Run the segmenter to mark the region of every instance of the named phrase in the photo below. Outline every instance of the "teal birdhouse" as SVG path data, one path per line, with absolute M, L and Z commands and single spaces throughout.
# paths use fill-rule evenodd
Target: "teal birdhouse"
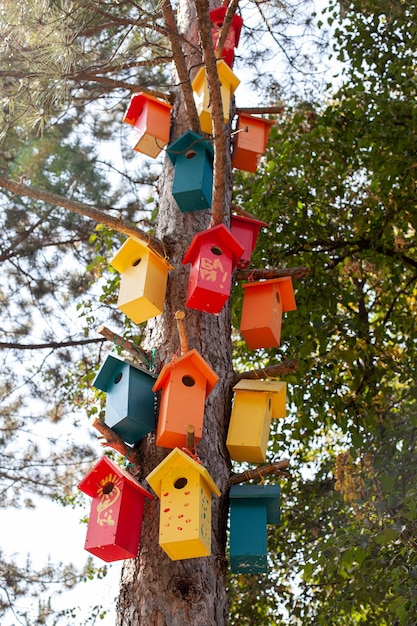
M 248 574 L 267 572 L 267 524 L 280 524 L 280 485 L 233 485 L 230 490 L 230 563 L 232 572 Z
M 193 131 L 188 131 L 167 148 L 167 153 L 175 169 L 172 191 L 173 196 L 182 212 L 187 212 L 210 208 L 212 200 L 213 172 L 213 147 L 208 141 Z
M 111 353 L 106 359 L 93 382 L 94 387 L 106 392 L 105 424 L 110 427 L 127 443 L 133 445 L 154 429 L 155 425 L 155 396 L 152 390 L 156 378 L 145 370 Z

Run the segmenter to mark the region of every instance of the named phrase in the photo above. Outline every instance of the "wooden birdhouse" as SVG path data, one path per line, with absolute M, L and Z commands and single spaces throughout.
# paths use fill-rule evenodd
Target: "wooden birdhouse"
M 256 172 L 261 157 L 265 152 L 271 128 L 275 123 L 275 121 L 253 116 L 243 112 L 239 114 L 237 126 L 237 132 L 234 137 L 232 161 L 232 165 L 234 168 L 250 172 Z
M 84 479 L 79 483 L 78 488 L 89 496 L 93 498 L 90 513 L 84 549 L 107 562 L 138 557 L 145 498 L 153 499 L 152 495 L 132 476 L 114 463 L 108 457 L 102 457 L 93 467 Z
M 270 432 L 271 419 L 284 418 L 286 414 L 286 383 L 279 381 L 242 379 L 233 387 L 234 395 L 233 403 L 226 444 L 231 458 L 235 460 L 259 463 L 265 462 L 267 446 Z
M 267 556 L 267 524 L 280 524 L 280 490 L 279 485 L 233 485 L 230 490 L 230 535 L 229 546 L 231 570 L 235 573 L 252 574 L 261 573 L 268 571 Z
M 170 130 L 170 115 L 172 107 L 169 103 L 144 93 L 138 93 L 133 95 L 123 119 L 124 122 L 134 126 L 136 133 L 135 143 L 133 149 L 154 158 L 156 158 L 167 144 L 169 140 Z
M 153 387 L 154 392 L 162 389 L 160 402 L 156 440 L 156 445 L 167 448 L 184 447 L 186 442 L 186 432 L 188 424 L 194 426 L 195 444 L 201 439 L 204 415 L 205 400 L 220 379 L 203 358 L 196 350 L 192 349 L 181 356 L 174 359 L 163 367 Z
M 232 274 L 243 252 L 243 247 L 224 225 L 222 224 L 196 234 L 184 256 L 182 263 L 191 265 L 186 303 L 187 307 L 215 314 L 221 311 L 230 294 Z
M 182 212 L 186 212 L 210 208 L 212 200 L 213 174 L 213 149 L 212 144 L 193 131 L 188 131 L 168 147 L 167 154 L 175 169 L 172 190 L 172 194 Z
M 176 447 L 146 478 L 149 484 L 160 499 L 160 517 L 159 540 L 160 545 L 171 560 L 177 560 L 209 556 L 211 552 L 211 507 L 212 493 L 220 497 L 220 491 L 206 469 L 201 464 Z
M 168 271 L 173 268 L 167 261 L 149 247 L 147 243 L 133 237 L 129 237 L 109 263 L 122 274 L 120 284 L 117 306 L 127 317 L 137 324 L 145 321 L 162 313 L 164 308 Z
M 230 229 L 232 234 L 241 244 L 244 248 L 243 253 L 237 264 L 238 269 L 245 269 L 249 266 L 252 252 L 255 248 L 257 239 L 260 229 L 266 225 L 266 223 L 251 217 L 240 215 L 236 215 L 232 214 L 231 219 L 231 225 Z
M 280 345 L 282 317 L 283 312 L 294 311 L 296 307 L 291 277 L 285 277 L 243 284 L 244 293 L 241 318 L 240 331 L 247 345 L 251 349 L 276 347 Z
M 156 378 L 144 369 L 113 354 L 109 354 L 99 371 L 93 383 L 94 387 L 106 392 L 105 424 L 111 428 L 127 443 L 132 445 L 144 437 L 155 428 L 155 396 L 152 390 Z
M 235 14 L 233 17 L 231 25 L 227 34 L 222 53 L 222 57 L 229 67 L 233 65 L 235 49 L 238 45 L 243 24 L 243 20 L 240 16 Z M 211 10 L 209 14 L 211 23 L 211 32 L 214 50 L 216 48 L 225 17 L 227 8 L 222 6 L 215 9 Z
M 206 133 L 212 134 L 212 127 L 211 104 L 205 67 L 201 67 L 192 82 L 192 86 L 194 98 L 200 122 L 201 130 Z M 221 98 L 223 111 L 224 123 L 229 120 L 231 99 L 240 82 L 226 62 L 222 60 L 217 60 L 217 68 L 220 84 Z

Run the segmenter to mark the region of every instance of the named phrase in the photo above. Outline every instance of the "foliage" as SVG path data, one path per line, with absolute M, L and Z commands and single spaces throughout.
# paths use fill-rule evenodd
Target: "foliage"
M 272 541 L 281 582 L 298 575 L 299 592 L 281 595 L 292 624 L 414 624 L 417 607 L 415 595 L 416 542 L 415 475 L 416 378 L 415 305 L 417 272 L 415 182 L 415 29 L 416 3 L 344 3 L 344 22 L 333 7 L 330 20 L 338 19 L 336 53 L 346 62 L 344 83 L 324 109 L 302 104 L 287 111 L 275 128 L 261 176 L 242 176 L 235 195 L 240 205 L 270 225 L 259 241 L 255 265 L 307 266 L 310 274 L 296 288 L 297 312 L 286 314 L 281 355 L 300 359 L 300 368 L 291 381 L 291 396 L 296 419 L 271 449 L 273 455 L 282 450 L 282 439 L 287 442 L 296 479 L 286 485 L 283 498 L 286 514 Z M 307 482 L 301 476 L 309 463 L 313 478 Z M 270 361 L 278 357 L 271 351 Z

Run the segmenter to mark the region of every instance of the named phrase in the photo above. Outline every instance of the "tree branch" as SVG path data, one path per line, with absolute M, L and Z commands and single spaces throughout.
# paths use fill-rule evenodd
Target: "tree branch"
M 282 362 L 284 363 L 269 366 L 267 367 L 240 373 L 236 373 L 234 378 L 233 385 L 243 379 L 264 379 L 293 373 L 293 372 L 297 371 L 299 364 L 297 360 L 293 359 Z
M 109 427 L 103 422 L 96 417 L 91 424 L 97 430 L 98 430 L 105 440 L 100 442 L 103 447 L 108 446 L 120 453 L 134 465 L 139 465 L 141 461 L 141 456 L 137 450 L 129 446 Z
M 25 196 L 67 209 L 73 212 L 84 216 L 98 223 L 101 223 L 116 231 L 126 235 L 135 237 L 150 244 L 153 249 L 160 254 L 164 256 L 164 248 L 161 241 L 138 228 L 124 222 L 120 217 L 115 218 L 102 211 L 91 206 L 74 200 L 69 199 L 57 194 L 49 192 L 4 178 L 0 177 L 0 186 L 12 192 L 17 195 Z
M 240 107 L 236 108 L 236 113 L 240 113 L 242 112 L 250 114 L 275 114 L 282 113 L 286 108 L 282 105 L 276 105 L 272 106 L 250 107 Z
M 167 28 L 175 65 L 181 86 L 185 106 L 190 127 L 190 129 L 199 134 L 201 133 L 201 129 L 192 90 L 190 78 L 188 72 L 175 17 L 171 4 L 169 0 L 164 0 L 162 7 L 162 12 Z
M 8 342 L 0 342 L 0 349 L 32 350 L 51 349 L 58 349 L 75 346 L 86 345 L 103 342 L 104 340 L 100 338 L 91 338 L 93 339 L 76 340 L 72 340 L 60 342 L 50 342 L 38 344 L 23 344 Z
M 253 479 L 260 478 L 262 479 L 264 475 L 275 474 L 282 475 L 288 477 L 290 476 L 289 472 L 282 471 L 289 467 L 289 460 L 281 460 L 281 461 L 271 464 L 255 468 L 255 469 L 247 471 L 237 474 L 232 474 L 229 483 L 230 486 L 248 481 Z
M 124 339 L 119 335 L 115 333 L 103 325 L 101 325 L 97 328 L 97 332 L 108 340 L 113 342 L 115 346 L 120 348 L 124 350 L 130 354 L 137 359 L 141 360 L 144 365 L 149 369 L 151 364 L 149 355 L 145 352 L 137 347 L 136 345 L 129 341 Z
M 211 109 L 214 151 L 213 172 L 212 222 L 214 226 L 222 223 L 224 218 L 224 210 L 226 183 L 226 137 L 223 108 L 216 60 L 211 33 L 211 25 L 209 17 L 209 0 L 199 0 L 195 2 L 199 25 L 199 30 L 204 59 L 211 105 Z
M 290 276 L 295 279 L 301 279 L 308 275 L 309 269 L 302 266 L 301 267 L 287 268 L 277 269 L 279 268 L 244 270 L 240 270 L 235 273 L 235 279 L 239 281 L 271 279 Z

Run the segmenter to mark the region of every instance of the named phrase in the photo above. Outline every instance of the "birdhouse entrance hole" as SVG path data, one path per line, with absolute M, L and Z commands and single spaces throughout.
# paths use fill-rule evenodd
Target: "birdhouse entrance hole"
M 196 151 L 192 150 L 188 150 L 185 155 L 186 159 L 191 159 L 195 157 L 196 155 Z
M 194 386 L 195 384 L 195 379 L 190 376 L 186 375 L 182 377 L 182 381 L 185 386 L 190 387 Z
M 115 384 L 118 384 L 121 380 L 123 376 L 123 373 L 121 372 L 119 372 L 115 378 L 114 381 Z
M 223 254 L 222 249 L 216 246 L 212 246 L 214 247 L 211 247 L 211 252 L 215 255 L 219 256 Z
M 108 494 L 113 490 L 115 486 L 113 482 L 108 482 L 103 488 L 103 493 L 107 495 Z
M 132 262 L 132 266 L 134 267 L 138 266 L 142 259 L 140 258 L 136 259 L 136 260 Z
M 183 477 L 179 477 L 181 478 L 176 479 L 174 483 L 174 487 L 179 490 L 184 488 L 187 484 L 188 482 L 187 478 Z
M 281 303 L 281 299 L 279 291 L 277 291 L 275 295 L 276 299 L 279 305 Z

